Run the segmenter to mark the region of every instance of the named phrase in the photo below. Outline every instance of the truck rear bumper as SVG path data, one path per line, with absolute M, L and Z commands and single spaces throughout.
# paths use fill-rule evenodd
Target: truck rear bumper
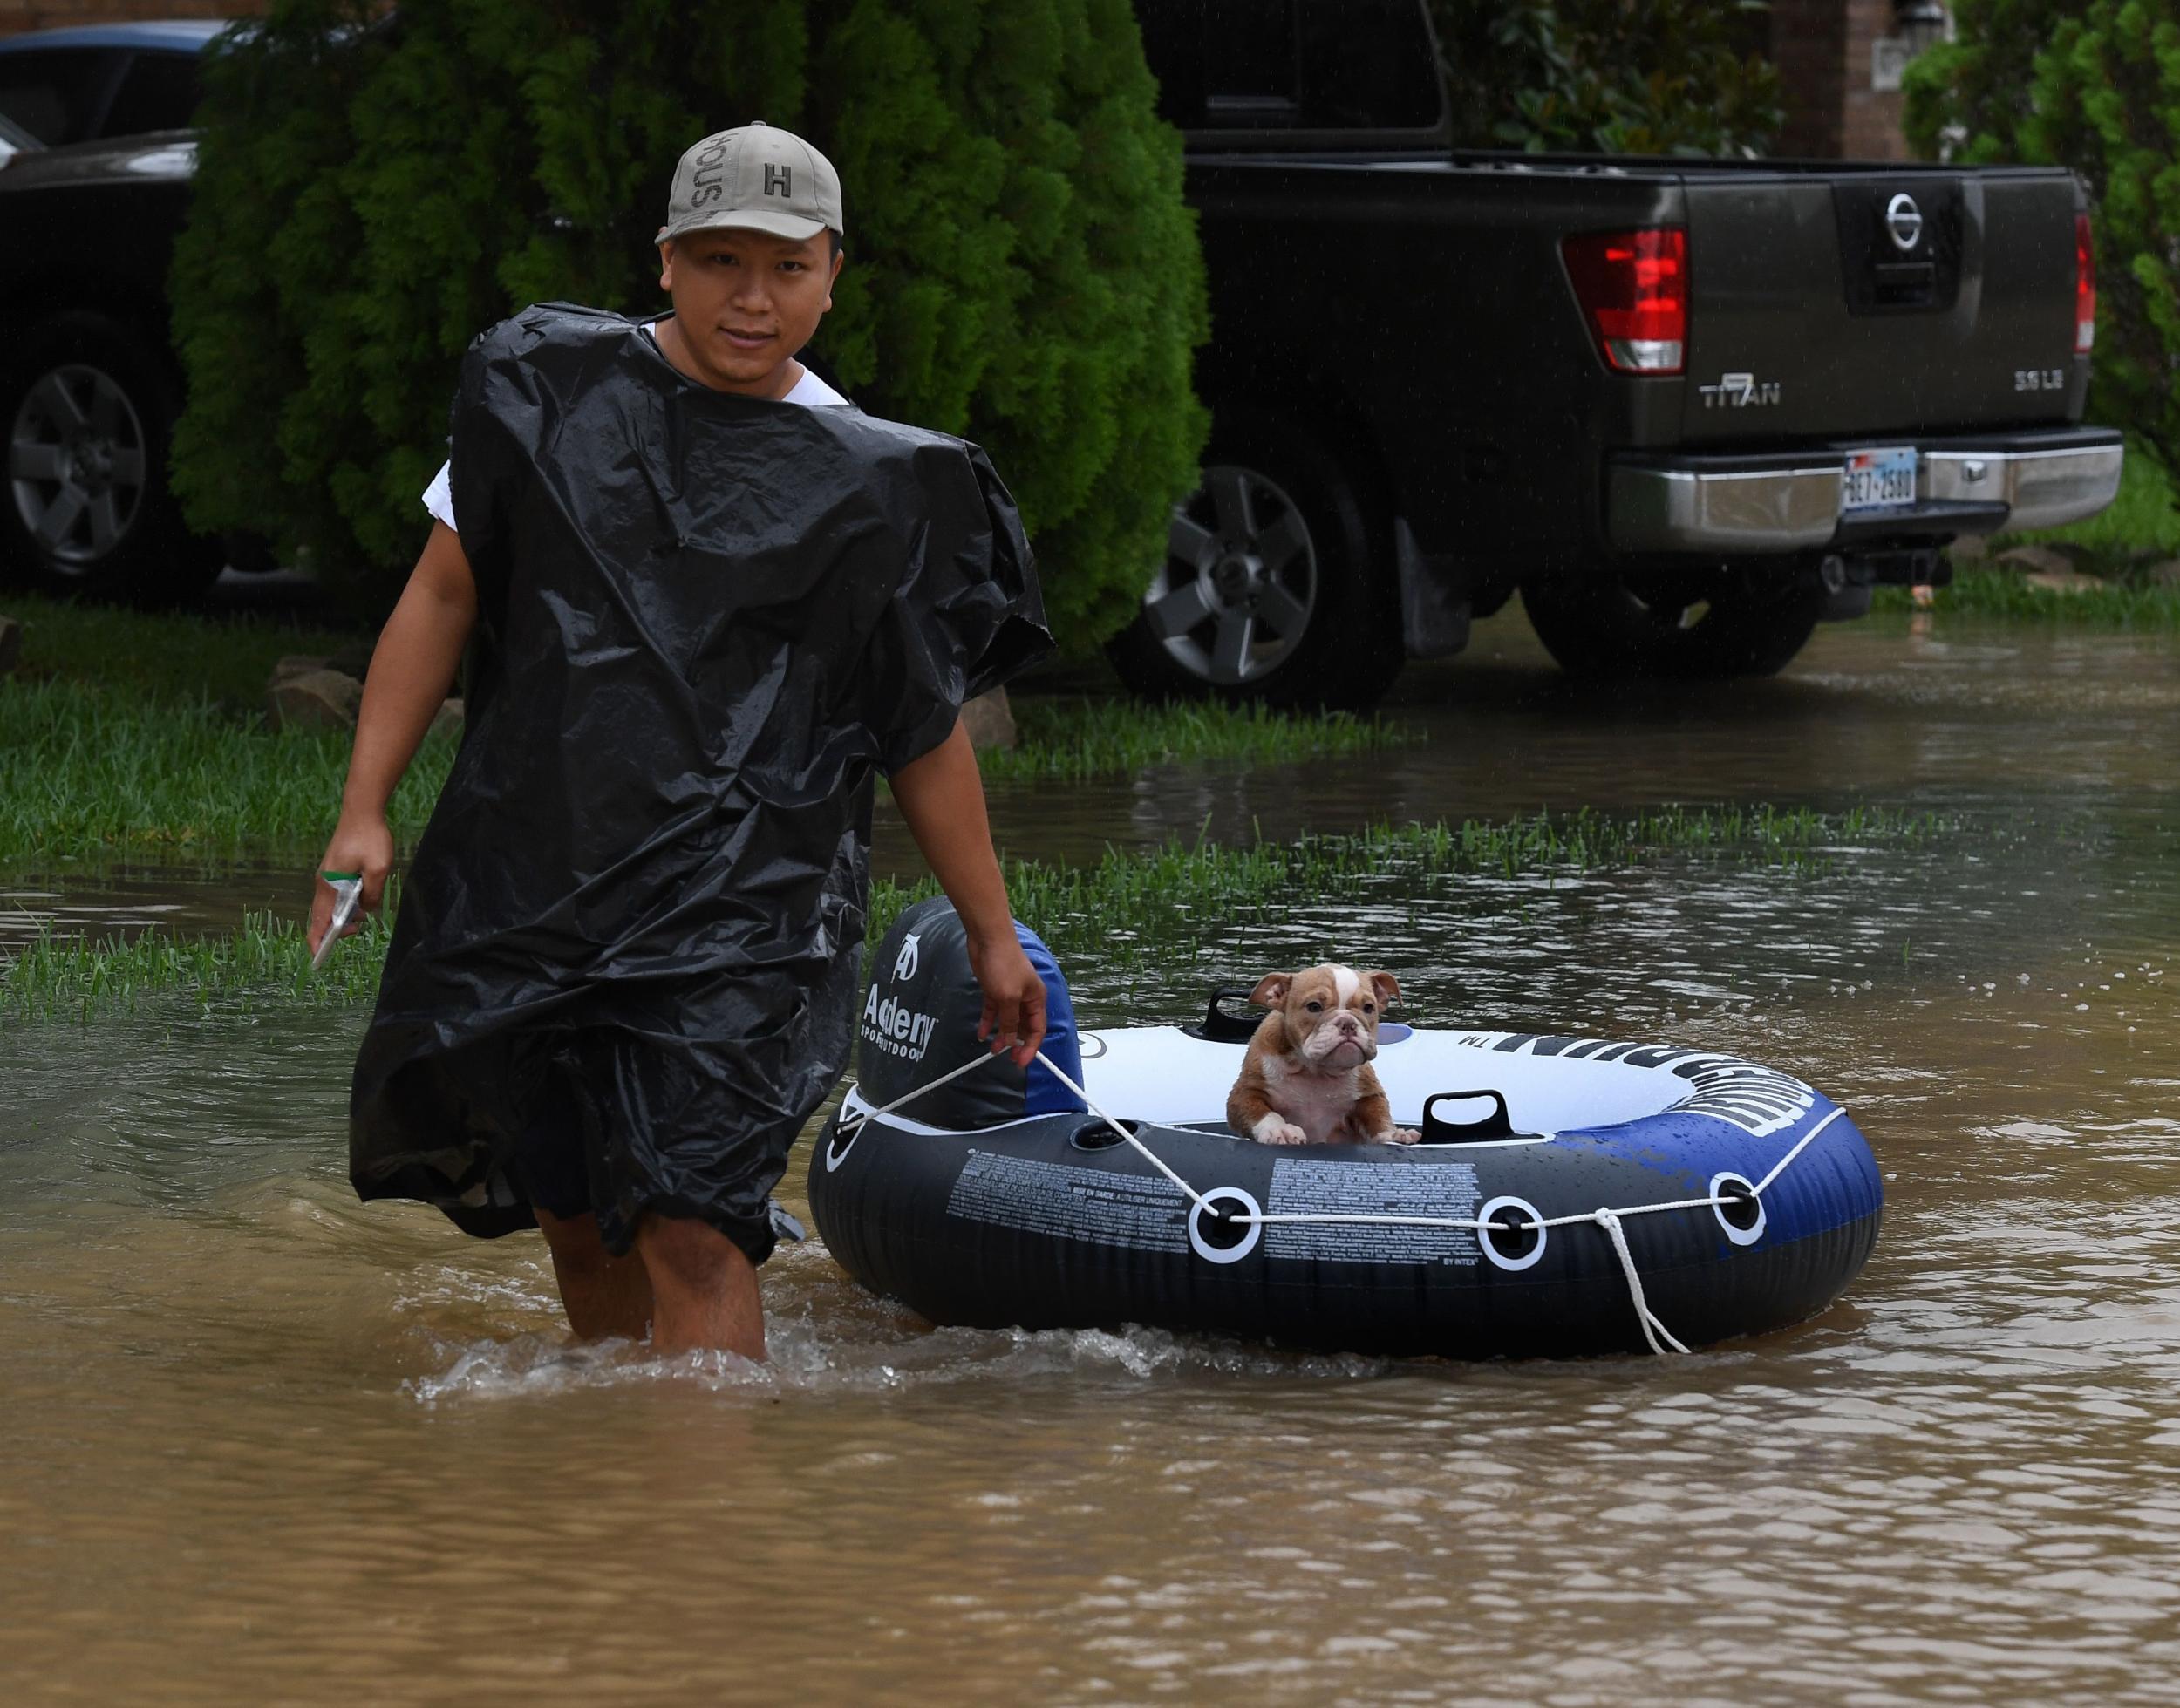
M 1907 433 L 1860 446 L 1844 444 L 1754 454 L 1622 455 L 1607 467 L 1606 533 L 1613 549 L 1627 553 L 1761 554 L 2053 526 L 2085 517 L 2107 507 L 2117 493 L 2124 453 L 2121 433 L 2103 428 L 2068 428 L 1993 435 L 1927 438 Z M 1911 446 L 1918 451 L 1914 502 L 1847 513 L 1843 476 L 1848 455 L 1856 449 Z

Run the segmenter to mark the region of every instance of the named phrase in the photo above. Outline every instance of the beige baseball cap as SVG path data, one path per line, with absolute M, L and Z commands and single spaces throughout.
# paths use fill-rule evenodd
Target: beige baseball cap
M 707 136 L 684 153 L 674 174 L 667 220 L 654 242 L 662 242 L 692 232 L 719 228 L 752 228 L 799 242 L 828 228 L 845 234 L 838 174 L 822 153 L 794 133 L 759 121 Z

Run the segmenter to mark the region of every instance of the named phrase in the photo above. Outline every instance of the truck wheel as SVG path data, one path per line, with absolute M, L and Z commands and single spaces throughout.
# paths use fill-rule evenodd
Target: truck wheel
M 1800 651 L 1814 629 L 1829 596 L 1814 573 L 1795 563 L 1651 575 L 1628 582 L 1609 576 L 1523 584 L 1521 595 L 1533 628 L 1552 657 L 1570 674 L 1597 677 L 1649 677 L 1713 678 L 1775 674 Z
M 8 432 L 8 488 L 0 506 L 0 557 L 18 580 L 41 592 L 160 604 L 191 597 L 217 578 L 225 556 L 217 541 L 192 535 L 183 524 L 166 478 L 171 432 L 180 405 L 179 389 L 161 358 L 127 327 L 99 315 L 72 312 L 36 325 L 0 365 L 0 424 Z
M 1137 618 L 1107 649 L 1127 689 L 1146 698 L 1213 697 L 1280 706 L 1366 707 L 1383 696 L 1404 661 L 1396 602 L 1373 544 L 1380 532 L 1352 481 L 1332 456 L 1300 433 L 1266 420 L 1221 429 L 1207 452 L 1202 487 L 1174 508 L 1164 560 L 1152 577 Z

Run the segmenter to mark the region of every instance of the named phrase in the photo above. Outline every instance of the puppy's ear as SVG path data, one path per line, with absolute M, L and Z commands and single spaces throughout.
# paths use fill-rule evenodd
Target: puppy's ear
M 1289 973 L 1277 973 L 1264 976 L 1252 990 L 1250 999 L 1253 1004 L 1271 1008 L 1280 1007 L 1296 976 Z
M 1375 991 L 1381 1007 L 1391 1007 L 1400 1000 L 1397 982 L 1388 971 L 1378 970 L 1366 974 L 1368 982 Z

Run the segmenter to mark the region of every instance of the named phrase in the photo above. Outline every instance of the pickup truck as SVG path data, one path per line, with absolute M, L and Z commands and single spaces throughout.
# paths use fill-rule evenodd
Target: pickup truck
M 1134 690 L 1366 705 L 1408 657 L 1448 655 L 1517 590 L 1542 641 L 1573 672 L 1727 676 L 1777 671 L 1822 620 L 1866 610 L 1873 583 L 1944 582 L 1942 548 L 1959 535 L 2058 524 L 2104 508 L 2118 488 L 2122 435 L 2081 422 L 2095 318 L 2089 212 L 2081 183 L 2067 170 L 1529 154 L 1457 151 L 1421 0 L 1161 0 L 1138 8 L 1165 116 L 1182 129 L 1210 287 L 1212 333 L 1196 372 L 1215 419 L 1202 489 L 1180 507 L 1139 616 L 1110 651 Z

